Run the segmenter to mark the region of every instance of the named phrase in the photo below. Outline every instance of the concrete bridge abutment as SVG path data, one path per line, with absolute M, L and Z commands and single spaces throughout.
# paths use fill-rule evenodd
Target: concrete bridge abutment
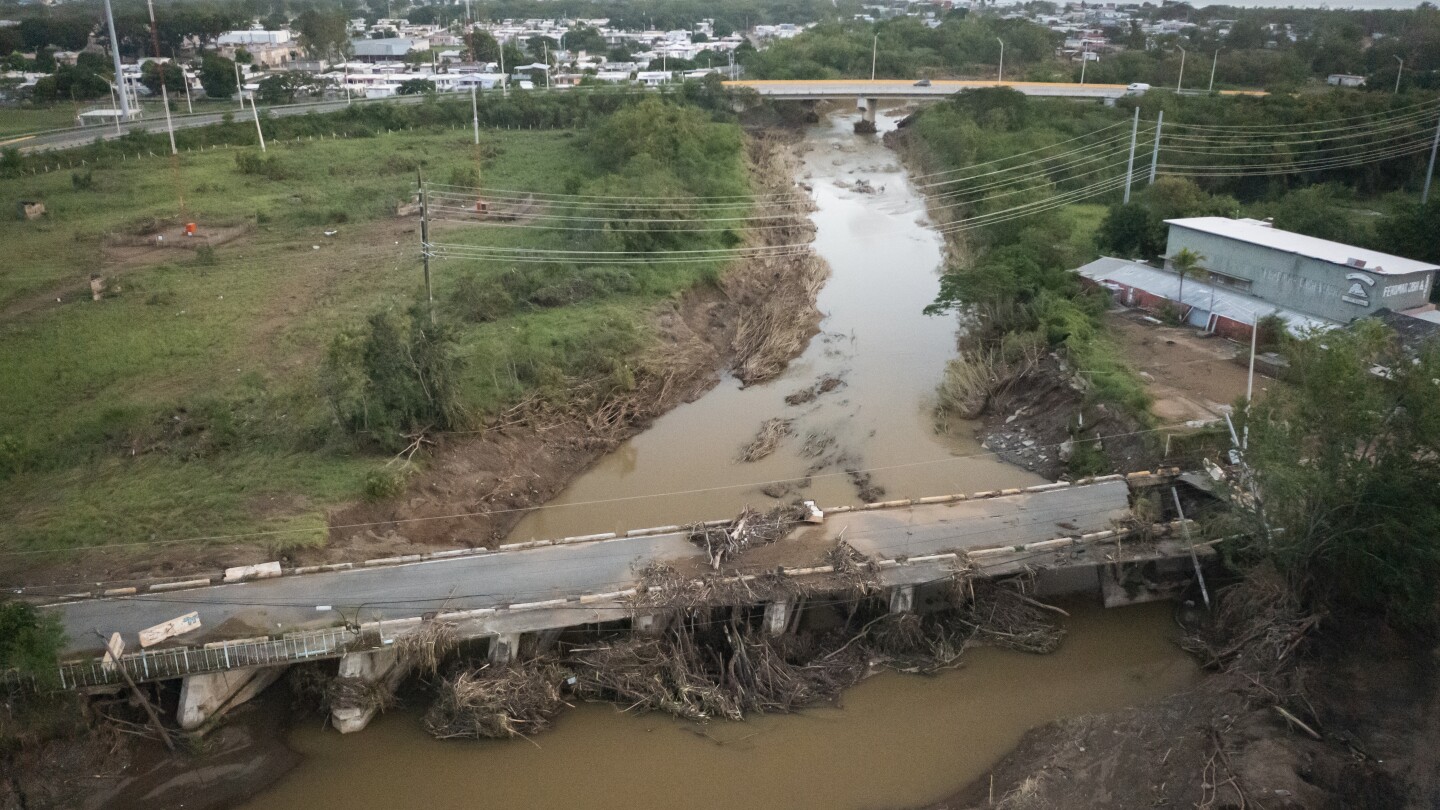
M 190 675 L 183 678 L 177 711 L 177 722 L 186 731 L 200 730 L 232 709 L 252 699 L 275 681 L 287 670 L 288 666 L 256 667 Z
M 397 652 L 393 647 L 367 652 L 348 653 L 340 659 L 337 680 L 349 679 L 362 682 L 367 688 L 358 691 L 364 694 L 388 694 L 394 691 L 406 674 L 406 667 L 401 665 Z M 331 705 L 331 724 L 343 734 L 356 732 L 364 729 L 380 709 L 380 700 L 347 699 L 341 698 Z

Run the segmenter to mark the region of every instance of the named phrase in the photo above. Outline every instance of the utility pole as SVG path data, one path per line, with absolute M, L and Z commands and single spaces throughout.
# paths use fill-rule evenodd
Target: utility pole
M 434 306 L 430 264 L 431 250 L 428 235 L 428 193 L 422 176 L 417 170 L 417 180 L 419 184 L 420 200 L 422 252 L 424 279 L 430 318 L 432 327 L 435 323 L 436 319 Z
M 497 39 L 499 53 L 500 79 L 502 87 L 502 95 L 508 98 L 508 76 L 506 75 L 504 59 L 504 41 Z
M 115 121 L 117 136 L 122 134 L 121 124 L 120 123 L 123 112 L 123 104 L 122 108 L 118 109 Z M 117 94 L 115 85 L 112 83 L 110 88 L 112 97 L 112 103 L 116 103 L 116 98 Z
M 1158 113 L 1152 158 L 1152 163 L 1149 175 L 1148 185 L 1153 185 L 1156 179 L 1158 166 L 1158 157 L 1160 149 L 1160 144 L 1163 125 L 1163 109 Z
M 1212 61 L 1212 69 L 1210 73 L 1209 84 L 1206 92 L 1213 92 L 1213 88 L 1216 71 L 1216 67 L 1218 66 L 1218 55 L 1222 48 L 1217 48 Z
M 878 33 L 874 35 L 872 43 L 872 65 L 871 82 L 875 81 L 876 77 L 876 68 L 878 53 Z
M 1088 40 L 1082 43 L 1082 69 L 1080 77 L 1080 85 L 1084 86 L 1085 80 L 1085 73 L 1088 60 Z
M 1176 92 L 1180 93 L 1183 80 L 1183 72 L 1187 53 L 1183 46 L 1176 45 L 1177 49 L 1181 52 L 1182 56 L 1179 69 L 1179 73 L 1177 77 L 1177 87 Z
M 255 96 L 252 94 L 251 99 L 252 105 L 251 105 L 257 132 L 260 147 L 263 153 L 267 151 L 260 120 L 258 116 L 258 108 L 256 104 Z
M 1402 57 L 1395 55 L 1393 57 L 1399 64 L 1397 71 L 1397 75 L 1394 92 L 1397 95 L 1399 90 L 1403 71 L 1404 61 Z
M 118 39 L 116 35 L 112 9 L 110 0 L 105 0 L 104 5 L 105 14 L 115 75 L 115 81 L 118 87 L 119 107 L 122 116 L 128 121 L 130 117 L 129 103 L 123 88 L 122 64 L 118 48 Z
M 240 103 L 240 110 L 243 114 L 244 106 L 244 100 L 245 96 L 243 82 L 240 71 L 238 62 L 234 62 L 233 65 L 237 82 L 237 87 Z
M 147 0 L 152 34 L 152 46 L 155 60 L 159 69 L 160 83 L 169 139 L 172 155 L 178 155 L 174 133 L 173 123 L 170 112 L 168 100 L 168 91 L 166 85 L 166 72 L 163 65 L 159 63 L 160 53 L 158 38 L 158 28 L 156 24 L 153 8 L 153 0 Z
M 1133 176 L 1133 167 L 1136 148 L 1136 141 L 1138 133 L 1138 124 L 1140 111 L 1139 107 L 1136 107 L 1133 120 L 1132 129 L 1132 136 L 1129 149 L 1123 199 L 1123 204 L 1129 204 L 1131 195 L 1131 183 Z
M 1000 52 L 997 79 L 997 83 L 1003 83 L 1003 71 L 1004 49 L 1004 43 L 1002 39 L 998 37 L 995 38 L 1000 45 Z
M 476 85 L 472 84 L 471 90 L 472 100 L 472 117 L 474 133 L 474 144 L 479 145 L 479 133 L 478 108 Z
M 187 109 L 187 114 L 193 114 L 193 107 L 190 90 L 189 79 L 185 71 L 185 67 L 181 64 L 181 71 L 186 93 Z M 178 63 L 178 57 L 176 59 L 174 50 L 172 48 L 172 56 Z
M 1432 146 L 1427 173 L 1422 193 L 1422 205 L 1427 203 L 1433 177 L 1435 170 L 1437 154 L 1437 148 L 1440 148 L 1440 121 L 1437 121 L 1437 126 L 1435 135 L 1432 141 Z

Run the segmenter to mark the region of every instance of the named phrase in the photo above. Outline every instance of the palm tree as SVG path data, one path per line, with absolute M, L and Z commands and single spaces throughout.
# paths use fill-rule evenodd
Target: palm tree
M 1170 258 L 1172 268 L 1178 273 L 1180 282 L 1179 302 L 1183 307 L 1183 283 L 1187 276 L 1198 276 L 1202 270 L 1199 264 L 1207 258 L 1189 248 L 1183 248 Z

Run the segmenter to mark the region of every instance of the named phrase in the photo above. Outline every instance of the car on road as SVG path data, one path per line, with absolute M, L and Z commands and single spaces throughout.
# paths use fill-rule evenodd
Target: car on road
M 931 80 L 928 78 L 923 78 L 914 82 L 913 86 L 918 87 L 931 87 Z
M 1151 85 L 1140 82 L 1136 82 L 1128 85 L 1126 89 L 1126 95 L 1140 95 L 1151 89 Z

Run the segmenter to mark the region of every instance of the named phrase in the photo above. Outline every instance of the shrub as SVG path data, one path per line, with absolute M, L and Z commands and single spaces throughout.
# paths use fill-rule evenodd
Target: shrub
M 396 497 L 404 492 L 408 478 L 412 469 L 409 464 L 396 466 L 386 465 L 370 470 L 365 474 L 363 484 L 364 498 L 373 503 Z

